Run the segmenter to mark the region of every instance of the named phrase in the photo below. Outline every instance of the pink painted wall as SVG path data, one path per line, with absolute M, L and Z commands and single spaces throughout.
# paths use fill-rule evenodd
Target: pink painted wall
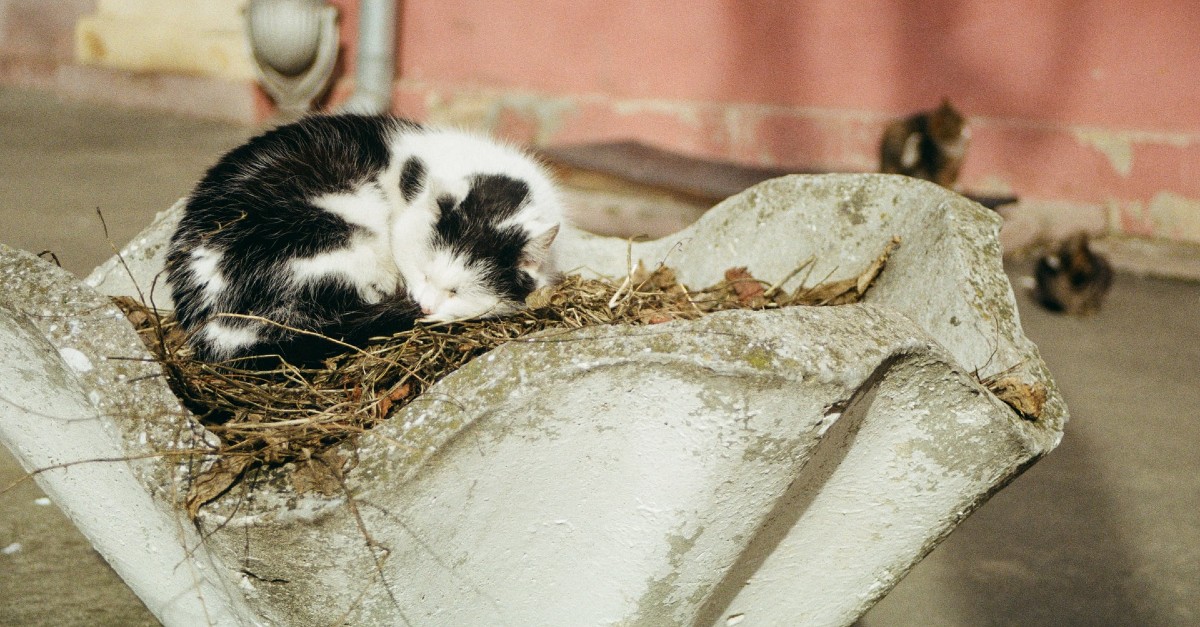
M 1107 214 L 1114 231 L 1200 241 L 1200 30 L 1200 4 L 1190 0 L 1139 2 L 1048 0 L 986 1 L 817 0 L 806 2 L 747 0 L 623 0 L 496 3 L 486 0 L 401 1 L 396 112 L 417 117 L 452 117 L 471 111 L 494 131 L 526 142 L 557 143 L 632 137 L 682 151 L 764 165 L 860 170 L 875 168 L 878 133 L 891 117 L 932 106 L 946 95 L 973 120 L 974 135 L 961 182 L 968 188 L 1095 205 Z M 340 0 L 348 52 L 353 50 L 356 0 Z
M 1166 131 L 1200 131 L 1200 118 L 1194 100 L 1200 64 L 1200 5 L 1189 1 L 1159 3 L 1011 1 L 850 2 L 843 0 L 800 2 L 670 0 L 655 2 L 632 0 L 514 3 L 461 0 L 436 2 L 406 2 L 402 32 L 401 76 L 435 83 L 528 89 L 552 94 L 603 93 L 616 97 L 735 102 L 899 112 L 926 105 L 944 93 L 983 115 Z

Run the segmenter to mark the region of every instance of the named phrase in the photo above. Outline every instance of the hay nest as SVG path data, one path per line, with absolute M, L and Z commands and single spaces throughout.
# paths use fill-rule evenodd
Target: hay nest
M 301 368 L 286 363 L 267 371 L 248 369 L 237 362 L 207 363 L 192 359 L 184 332 L 170 314 L 161 314 L 128 297 L 116 299 L 153 354 L 162 362 L 170 387 L 220 441 L 216 448 L 192 451 L 215 460 L 191 478 L 185 505 L 194 519 L 200 507 L 226 492 L 251 468 L 295 463 L 322 468 L 340 477 L 348 462 L 331 447 L 365 432 L 460 366 L 504 343 L 535 333 L 558 333 L 595 325 L 651 325 L 677 320 L 692 320 L 713 312 L 732 309 L 772 309 L 796 305 L 835 305 L 859 302 L 882 269 L 899 240 L 894 238 L 871 264 L 855 277 L 804 286 L 787 293 L 780 286 L 814 266 L 812 258 L 775 285 L 758 280 L 744 268 L 727 269 L 723 282 L 695 292 L 677 282 L 674 271 L 664 266 L 649 272 L 640 266 L 619 282 L 570 275 L 558 284 L 530 294 L 526 309 L 504 318 L 421 325 L 326 360 L 320 368 Z M 327 492 L 330 482 L 315 481 L 305 484 Z

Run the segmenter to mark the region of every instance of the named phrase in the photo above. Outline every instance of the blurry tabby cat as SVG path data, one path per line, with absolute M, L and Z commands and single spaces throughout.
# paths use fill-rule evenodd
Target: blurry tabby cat
M 931 181 L 948 188 L 954 187 L 971 136 L 965 119 L 946 99 L 937 109 L 916 114 L 893 122 L 885 129 L 880 146 L 880 172 L 902 174 Z
M 1114 277 L 1112 269 L 1105 257 L 1089 249 L 1087 233 L 1080 232 L 1060 243 L 1058 249 L 1041 257 L 1036 265 L 1034 298 L 1047 309 L 1079 316 L 1084 316 L 1097 313 Z

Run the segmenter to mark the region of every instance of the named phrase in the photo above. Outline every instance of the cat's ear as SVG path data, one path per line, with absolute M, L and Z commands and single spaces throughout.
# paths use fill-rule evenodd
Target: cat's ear
M 437 196 L 433 209 L 434 215 L 439 218 L 444 214 L 453 210 L 458 203 L 452 194 L 444 193 Z
M 550 257 L 550 249 L 553 242 L 559 233 L 560 225 L 555 224 L 531 238 L 522 251 L 519 266 L 523 271 L 534 271 L 540 269 Z
M 434 215 L 435 220 L 454 209 L 458 202 L 455 196 L 442 181 L 430 177 L 428 181 L 429 192 L 428 209 Z

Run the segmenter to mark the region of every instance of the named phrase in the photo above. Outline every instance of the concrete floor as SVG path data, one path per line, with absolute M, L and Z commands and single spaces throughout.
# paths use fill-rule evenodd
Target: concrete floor
M 1050 315 L 1020 296 L 1021 313 L 1028 335 L 1038 344 L 1074 415 L 1063 444 L 971 517 L 859 623 L 864 626 L 1089 625 L 1200 625 L 1200 402 L 1196 371 L 1200 356 L 1200 285 L 1121 275 L 1104 310 L 1095 319 L 1079 320 Z M 58 102 L 48 95 L 0 89 L 0 242 L 32 251 L 53 250 L 67 269 L 82 276 L 112 253 L 95 212 L 99 206 L 107 220 L 111 239 L 119 245 L 186 191 L 219 154 L 254 132 L 249 128 Z M 142 625 L 156 622 L 56 508 L 39 502 L 42 493 L 28 480 L 0 494 L 0 625 Z M 23 475 L 13 459 L 0 447 L 0 491 Z

